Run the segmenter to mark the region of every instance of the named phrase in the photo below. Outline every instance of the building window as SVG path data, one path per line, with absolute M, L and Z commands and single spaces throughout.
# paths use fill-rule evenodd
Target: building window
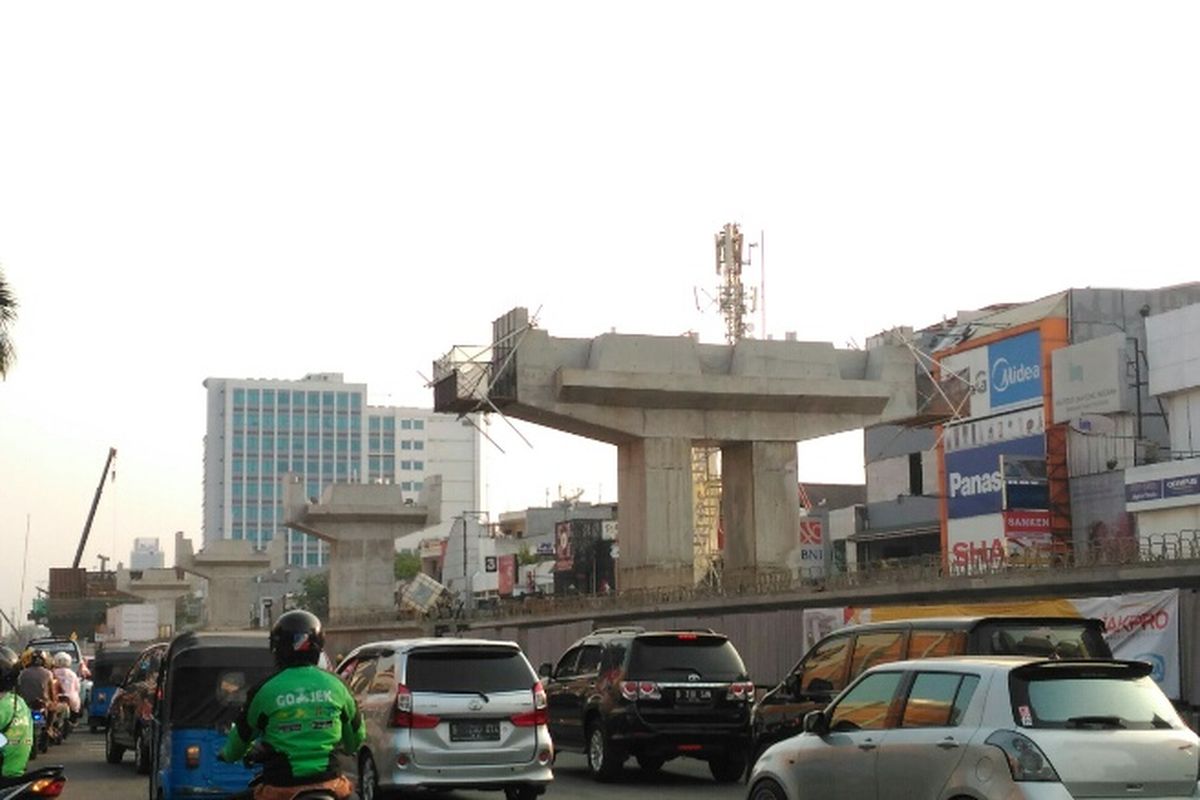
M 356 412 L 360 410 L 362 403 L 362 399 L 361 395 L 356 393 L 357 394 L 352 394 L 350 398 L 351 402 L 351 409 Z
M 234 389 L 233 394 L 233 401 L 235 408 L 239 408 L 245 405 L 245 389 Z
M 361 433 L 361 418 L 358 414 L 353 414 L 350 419 L 350 423 L 351 431 L 355 433 Z
M 361 440 L 357 438 L 350 440 L 350 451 L 353 456 L 357 457 L 361 455 Z
M 419 491 L 423 489 L 423 481 L 415 481 L 413 484 L 413 488 L 415 491 Z
M 377 432 L 381 430 L 382 422 L 380 417 L 374 416 L 369 417 L 369 432 Z
M 425 444 L 423 440 L 415 440 L 413 443 L 413 449 L 420 451 L 424 449 L 424 444 Z
M 290 392 L 281 389 L 278 395 L 278 406 L 281 408 L 285 408 L 289 407 Z
M 232 538 L 235 540 L 242 540 L 244 533 L 243 527 L 241 525 L 235 524 L 232 529 Z
M 232 494 L 232 498 L 236 501 L 240 501 L 244 495 L 244 486 L 242 482 L 236 481 L 231 484 Z
M 383 447 L 382 449 L 385 454 L 393 454 L 396 452 L 395 445 L 395 438 L 394 433 L 385 433 L 383 437 Z
M 245 426 L 245 416 L 244 412 L 235 412 L 233 415 L 233 428 L 235 432 L 244 430 Z
M 407 471 L 413 469 L 413 462 L 408 460 L 402 460 L 400 465 L 402 471 Z
M 395 458 L 390 456 L 385 456 L 382 460 L 382 470 L 385 476 L 389 478 L 393 477 L 395 472 Z
M 253 407 L 260 407 L 260 392 L 256 389 L 250 389 L 247 393 L 247 405 Z
M 423 430 L 425 426 L 424 420 L 413 420 L 413 428 L 416 430 Z
M 237 434 L 232 437 L 233 449 L 233 453 L 240 453 L 244 452 L 245 446 L 245 441 L 244 436 L 240 434 Z
M 401 450 L 413 450 L 413 441 L 405 439 L 401 441 Z
M 411 491 L 413 487 L 412 481 L 403 481 L 401 485 L 402 490 L 407 491 Z
M 368 460 L 370 473 L 374 476 L 378 476 L 381 470 L 381 458 L 377 456 L 371 456 Z
M 423 461 L 419 460 L 416 460 L 412 462 L 413 464 L 413 469 L 419 471 L 423 471 L 425 467 Z
M 324 407 L 331 410 L 334 406 L 334 392 L 328 391 L 322 393 L 322 400 Z
M 236 457 L 232 459 L 232 475 L 236 478 L 241 476 L 244 471 L 244 459 Z
M 339 414 L 337 418 L 337 432 L 344 432 L 348 431 L 350 422 L 348 416 L 341 414 Z
M 395 430 L 395 423 L 396 421 L 394 417 L 389 416 L 383 418 L 383 430 L 386 432 Z
M 912 496 L 919 496 L 923 495 L 923 482 L 922 453 L 917 452 L 908 454 L 909 478 L 909 494 Z
M 403 419 L 401 422 L 401 430 L 411 430 L 413 421 L 409 419 Z
M 251 435 L 246 438 L 246 452 L 249 454 L 258 454 L 258 449 L 259 437 L 256 435 Z
M 338 392 L 336 399 L 336 407 L 339 412 L 348 410 L 349 404 L 349 395 L 345 392 Z

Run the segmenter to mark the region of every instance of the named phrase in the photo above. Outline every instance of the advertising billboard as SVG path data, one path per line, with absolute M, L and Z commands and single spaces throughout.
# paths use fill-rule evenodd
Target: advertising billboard
M 1025 407 L 1041 405 L 1043 396 L 1042 344 L 1040 330 L 1030 331 L 944 357 L 940 360 L 941 379 L 940 383 L 956 410 L 956 415 L 963 418 L 976 418 Z
M 820 519 L 801 519 L 799 525 L 799 552 L 800 566 L 809 569 L 822 567 L 824 562 L 824 549 L 822 524 Z
M 1126 373 L 1128 360 L 1125 349 L 1126 341 L 1124 333 L 1117 333 L 1056 350 L 1051 353 L 1053 397 L 1052 419 L 1054 423 L 1071 422 L 1087 414 L 1125 413 L 1130 410 L 1132 393 Z
M 982 419 L 969 420 L 945 426 L 943 438 L 943 447 L 947 453 L 979 447 L 1009 440 L 1043 434 L 1045 430 L 1044 409 L 1040 406 Z
M 1045 457 L 1045 436 L 1037 435 L 1002 441 L 989 445 L 945 454 L 946 487 L 944 487 L 948 517 L 953 519 L 1000 513 L 1003 509 L 1004 480 L 1001 471 L 1001 456 Z

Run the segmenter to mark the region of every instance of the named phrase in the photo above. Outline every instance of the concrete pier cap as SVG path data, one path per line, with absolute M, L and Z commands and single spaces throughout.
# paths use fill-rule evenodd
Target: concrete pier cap
M 193 552 L 192 542 L 179 531 L 176 535 L 176 568 L 208 580 L 204 628 L 211 630 L 243 630 L 250 627 L 252 611 L 255 603 L 254 578 L 272 568 L 282 565 L 282 542 L 275 542 L 266 550 L 256 550 L 251 541 L 222 539 L 209 542 L 200 552 Z
M 531 324 L 527 309 L 517 308 L 494 320 L 492 343 L 487 347 L 458 346 L 434 363 L 434 411 L 456 413 L 491 411 L 618 446 L 618 506 L 621 589 L 692 584 L 694 577 L 691 447 L 721 447 L 726 576 L 752 577 L 763 570 L 783 569 L 787 553 L 798 544 L 799 520 L 797 442 L 894 420 L 912 419 L 917 413 L 917 364 L 910 348 L 897 337 L 883 336 L 868 350 L 838 349 L 828 342 L 742 340 L 735 344 L 701 344 L 695 337 L 606 333 L 591 339 L 557 338 Z
M 440 500 L 431 503 L 424 493 L 416 503 L 395 484 L 329 484 L 323 491 L 319 502 L 310 502 L 305 496 L 303 483 L 297 475 L 289 474 L 283 478 L 283 501 L 284 523 L 287 527 L 319 538 L 330 543 L 329 574 L 329 623 L 334 626 L 369 618 L 394 618 L 396 610 L 394 566 L 395 539 L 429 526 L 431 517 L 429 507 L 440 507 Z

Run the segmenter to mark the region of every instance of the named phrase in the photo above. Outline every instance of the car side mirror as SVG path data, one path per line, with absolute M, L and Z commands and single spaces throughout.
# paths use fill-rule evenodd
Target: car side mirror
M 818 710 L 807 713 L 803 720 L 803 729 L 805 733 L 810 733 L 820 736 L 824 736 L 829 731 L 829 721 L 824 711 Z
M 553 666 L 548 662 L 544 662 L 539 666 L 538 671 L 539 677 L 548 679 L 553 677 Z

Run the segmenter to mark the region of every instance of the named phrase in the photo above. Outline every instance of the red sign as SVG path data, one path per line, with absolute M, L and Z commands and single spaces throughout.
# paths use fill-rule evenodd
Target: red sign
M 1046 510 L 1013 510 L 1004 512 L 1004 528 L 1006 535 L 1047 534 L 1051 533 L 1050 520 L 1050 512 Z
M 573 567 L 573 550 L 571 544 L 571 526 L 569 522 L 560 522 L 555 524 L 555 555 L 556 559 L 555 572 L 570 571 Z
M 499 558 L 498 571 L 498 592 L 500 596 L 511 596 L 513 593 L 516 569 L 516 555 L 506 555 Z
M 820 520 L 801 520 L 800 525 L 800 545 L 813 545 L 818 546 L 822 545 L 822 529 Z

